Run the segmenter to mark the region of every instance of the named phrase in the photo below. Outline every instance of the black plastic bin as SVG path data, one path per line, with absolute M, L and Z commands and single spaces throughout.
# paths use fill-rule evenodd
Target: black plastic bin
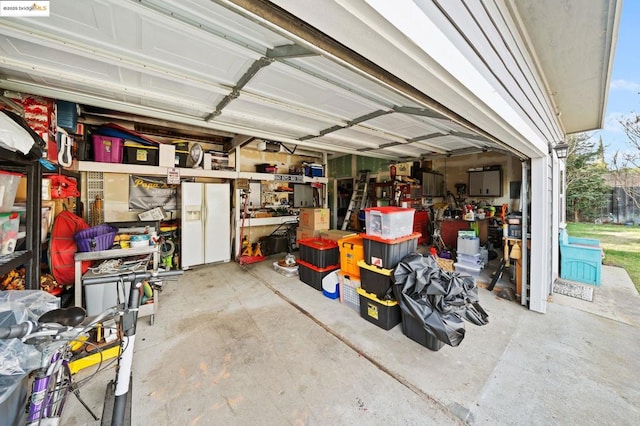
M 338 243 L 335 241 L 323 238 L 307 238 L 296 241 L 300 249 L 299 258 L 303 261 L 319 268 L 323 268 L 339 264 L 340 260 Z
M 301 260 L 297 261 L 299 267 L 298 271 L 299 275 L 301 281 L 315 289 L 322 292 L 322 282 L 323 278 L 331 272 L 339 269 L 339 265 L 334 265 L 329 267 L 323 268 L 318 268 Z
M 362 288 L 369 293 L 373 293 L 379 298 L 384 300 L 395 299 L 392 289 L 393 282 L 391 277 L 392 273 L 391 269 L 378 268 L 378 267 L 367 264 L 364 260 L 359 260 L 357 263 L 359 267 L 361 284 Z
M 420 233 L 414 233 L 408 236 L 391 240 L 387 240 L 377 237 L 365 234 L 359 234 L 363 239 L 365 261 L 369 264 L 383 268 L 390 269 L 395 268 L 400 261 L 408 254 L 416 251 Z
M 147 146 L 134 142 L 126 141 L 124 144 L 124 151 L 123 155 L 125 164 L 158 166 L 159 162 L 159 150 L 157 146 Z
M 403 334 L 412 340 L 433 351 L 439 351 L 445 344 L 426 330 L 423 323 L 417 320 L 412 316 L 401 310 L 402 328 Z
M 400 308 L 398 302 L 394 300 L 379 300 L 374 294 L 366 292 L 362 287 L 356 289 L 359 296 L 359 304 L 361 317 L 370 322 L 385 330 L 389 330 L 401 322 Z

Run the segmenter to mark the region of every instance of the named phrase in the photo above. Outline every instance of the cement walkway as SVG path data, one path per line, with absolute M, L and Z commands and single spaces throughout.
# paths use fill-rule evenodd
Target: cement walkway
M 482 328 L 467 323 L 465 340 L 456 348 L 446 346 L 435 353 L 403 336 L 400 325 L 387 332 L 362 319 L 357 312 L 328 298 L 295 278 L 285 278 L 272 269 L 269 261 L 243 269 L 235 264 L 208 266 L 187 272 L 178 283 L 169 283 L 161 296 L 160 311 L 153 326 L 142 320 L 134 362 L 134 425 L 291 424 L 328 425 L 356 424 L 387 425 L 439 424 L 541 424 L 604 424 L 635 425 L 640 415 L 640 328 L 638 323 L 640 298 L 623 269 L 604 267 L 602 288 L 597 289 L 593 303 L 554 294 L 546 315 L 538 314 L 480 289 L 480 302 L 490 316 L 490 323 Z M 104 386 L 113 374 L 113 368 L 95 376 L 82 391 L 91 406 L 100 411 Z M 73 398 L 62 424 L 96 424 Z

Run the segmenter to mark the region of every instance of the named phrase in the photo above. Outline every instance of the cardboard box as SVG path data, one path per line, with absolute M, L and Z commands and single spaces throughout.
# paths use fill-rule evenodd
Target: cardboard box
M 347 237 L 356 235 L 357 234 L 352 231 L 347 231 L 332 229 L 328 230 L 324 230 L 320 232 L 320 237 L 334 241 L 338 242 L 339 240 Z
M 27 198 L 27 180 L 24 176 L 20 180 L 16 193 L 15 202 L 25 202 Z M 51 180 L 47 178 L 42 178 L 42 200 L 51 200 Z
M 329 230 L 330 220 L 330 213 L 329 209 L 319 208 L 301 208 L 299 221 L 301 227 L 317 230 Z
M 312 238 L 320 236 L 320 230 L 316 230 L 299 226 L 297 229 L 296 234 L 296 241 L 302 240 L 303 239 Z
M 72 212 L 75 214 L 75 197 L 70 197 L 68 198 L 64 198 L 51 200 L 42 202 L 42 207 L 46 207 L 50 208 L 53 213 L 53 219 L 66 207 L 67 210 Z

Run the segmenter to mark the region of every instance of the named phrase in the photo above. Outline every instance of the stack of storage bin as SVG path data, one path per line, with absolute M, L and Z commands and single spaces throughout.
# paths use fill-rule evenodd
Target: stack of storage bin
M 300 248 L 299 258 L 297 262 L 299 266 L 299 272 L 300 280 L 319 291 L 323 291 L 323 279 L 330 273 L 339 269 L 339 258 L 338 243 L 331 240 L 320 238 L 310 238 L 297 241 Z M 338 292 L 338 283 L 336 278 L 335 286 L 334 290 L 326 289 L 328 297 L 337 298 Z
M 358 235 L 351 235 L 337 240 L 340 256 L 340 270 L 339 274 L 340 294 L 340 301 L 359 312 L 359 296 L 356 290 L 361 286 L 360 277 L 360 269 L 358 262 L 364 259 L 364 251 L 363 238 Z
M 364 258 L 357 262 L 360 270 L 361 287 L 357 289 L 360 301 L 360 312 L 362 317 L 388 331 L 400 322 L 400 309 L 398 303 L 394 298 L 392 288 L 392 271 L 407 254 L 416 251 L 420 233 L 413 233 L 414 213 L 414 208 L 384 207 L 365 209 L 366 233 L 359 235 L 363 238 Z
M 474 231 L 459 231 L 457 242 L 457 261 L 454 265 L 456 272 L 466 273 L 474 277 L 478 277 L 484 267 L 484 264 L 480 250 L 479 240 Z

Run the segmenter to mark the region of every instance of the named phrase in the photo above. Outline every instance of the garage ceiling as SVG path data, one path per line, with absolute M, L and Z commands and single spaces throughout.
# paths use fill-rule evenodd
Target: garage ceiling
M 427 107 L 426 95 L 399 90 L 383 78 L 384 72 L 361 58 L 367 67 L 361 68 L 341 62 L 329 52 L 309 45 L 259 19 L 237 14 L 227 2 L 206 0 L 100 1 L 57 0 L 51 3 L 50 18 L 3 18 L 0 24 L 0 87 L 7 90 L 24 92 L 211 129 L 233 135 L 245 135 L 299 145 L 304 148 L 332 153 L 352 153 L 395 160 L 505 148 L 443 108 L 436 111 Z M 324 45 L 332 45 L 332 41 L 324 37 Z

